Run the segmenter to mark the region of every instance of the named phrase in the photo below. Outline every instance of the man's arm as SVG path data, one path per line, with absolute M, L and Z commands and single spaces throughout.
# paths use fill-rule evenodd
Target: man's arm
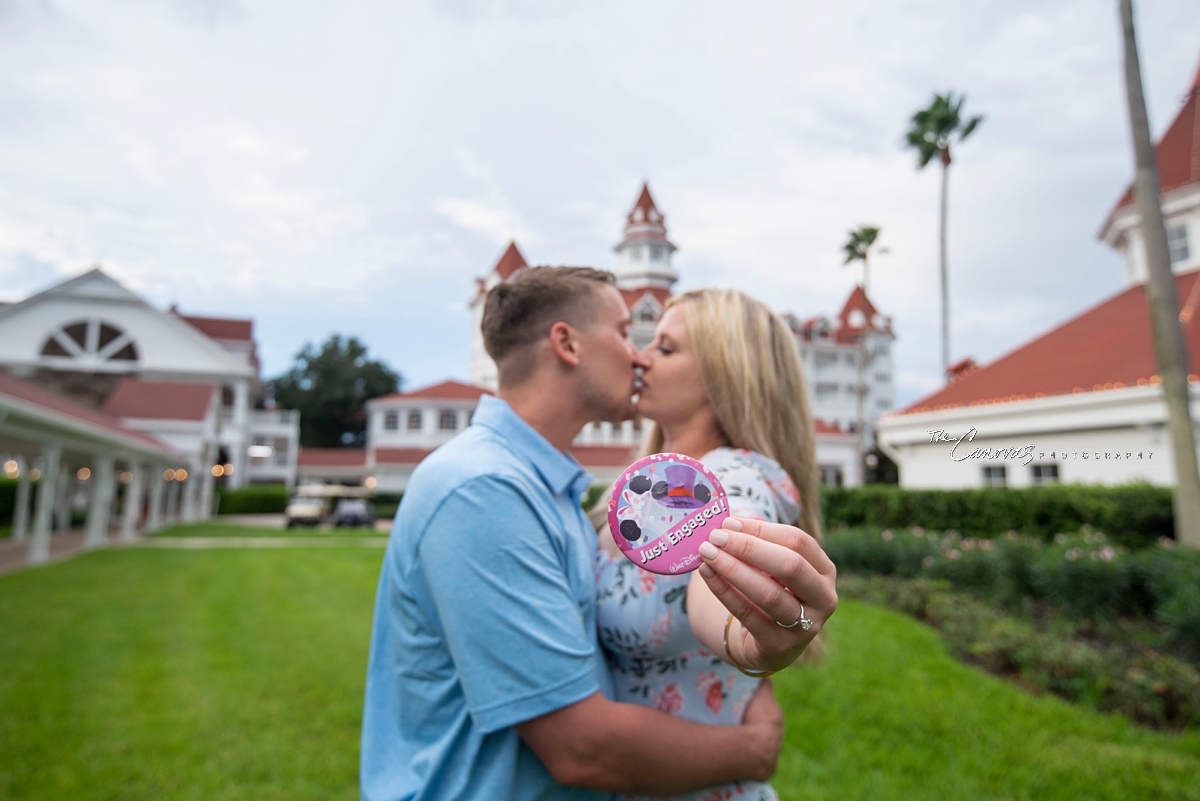
M 745 723 L 734 726 L 714 726 L 695 723 L 638 705 L 612 702 L 597 693 L 581 701 L 516 726 L 517 731 L 561 784 L 608 791 L 658 795 L 687 792 L 737 780 L 767 780 L 773 775 L 783 740 L 783 713 L 770 695 L 770 683 L 764 683 L 749 706 Z

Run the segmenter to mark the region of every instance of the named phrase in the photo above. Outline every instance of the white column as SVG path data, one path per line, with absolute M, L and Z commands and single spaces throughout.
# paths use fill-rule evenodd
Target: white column
M 28 474 L 28 466 L 24 456 L 17 456 L 16 460 L 18 464 L 19 476 L 15 499 L 12 536 L 15 542 L 23 540 L 28 536 L 29 522 L 29 501 L 31 484 Z
M 235 430 L 230 441 L 230 461 L 234 469 L 232 477 L 227 483 L 233 488 L 245 486 L 248 481 L 247 470 L 248 466 L 247 447 L 251 440 L 249 423 L 250 405 L 249 382 L 245 379 L 234 382 L 233 423 Z
M 214 442 L 209 444 L 204 450 L 203 465 L 198 480 L 197 520 L 208 520 L 212 514 L 212 501 L 215 479 L 211 471 L 212 466 L 219 455 L 218 445 Z M 234 479 L 240 471 L 235 467 Z M 244 452 L 244 445 L 239 448 Z
M 182 505 L 183 483 L 178 481 L 173 481 L 168 488 L 168 509 L 167 524 L 170 526 L 176 525 L 183 521 L 182 514 Z
M 145 471 L 142 462 L 133 462 L 128 466 L 132 474 L 132 479 L 125 487 L 123 495 L 123 510 L 120 538 L 125 541 L 130 541 L 135 538 L 137 531 L 137 525 L 140 518 L 143 495 L 143 476 Z
M 84 544 L 85 549 L 99 548 L 104 546 L 111 513 L 114 491 L 114 460 L 112 454 L 101 454 L 96 458 L 91 479 L 91 491 Z
M 70 465 L 63 460 L 60 455 L 59 468 L 59 474 L 54 497 L 54 529 L 61 531 L 69 530 L 71 526 L 70 491 L 72 487 Z
M 151 490 L 149 512 L 146 528 L 146 532 L 156 532 L 164 528 L 164 495 L 167 484 L 162 475 L 164 468 L 159 464 L 151 464 L 148 478 Z
M 55 443 L 42 447 L 42 469 L 36 496 L 35 518 L 33 534 L 30 545 L 28 560 L 32 565 L 47 562 L 49 555 L 51 520 L 57 496 L 57 486 L 61 479 L 60 473 L 62 450 L 61 444 Z
M 200 478 L 198 471 L 204 469 L 200 466 L 203 459 L 203 451 L 201 457 L 191 460 L 188 465 L 188 473 L 187 480 L 181 483 L 180 487 L 182 495 L 181 500 L 181 520 L 185 523 L 192 523 L 196 521 L 198 516 L 197 505 L 197 489 L 200 483 Z

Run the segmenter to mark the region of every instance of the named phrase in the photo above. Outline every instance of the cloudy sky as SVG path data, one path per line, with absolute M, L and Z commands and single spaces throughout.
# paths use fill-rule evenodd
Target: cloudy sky
M 682 288 L 734 285 L 800 316 L 837 312 L 860 272 L 840 264 L 846 231 L 864 222 L 879 225 L 889 251 L 872 265 L 871 295 L 895 319 L 897 400 L 902 406 L 938 386 L 937 167 L 920 172 L 902 142 L 908 118 L 938 90 L 966 93 L 966 110 L 987 118 L 956 154 L 950 182 L 951 356 L 990 360 L 1123 287 L 1121 264 L 1094 236 L 1132 175 L 1115 0 L 897 0 L 577 3 L 528 0 L 301 2 L 294 0 L 0 0 L 0 299 L 13 301 L 98 264 L 160 308 L 177 302 L 185 313 L 254 317 L 266 377 L 285 371 L 296 351 L 335 332 L 356 336 L 406 377 L 408 388 L 468 374 L 471 289 L 514 238 L 531 262 L 612 267 L 625 215 L 646 179 L 666 217 Z M 1193 0 L 1154 0 L 1137 9 L 1143 69 L 1154 136 L 1170 122 L 1200 63 L 1200 5 Z

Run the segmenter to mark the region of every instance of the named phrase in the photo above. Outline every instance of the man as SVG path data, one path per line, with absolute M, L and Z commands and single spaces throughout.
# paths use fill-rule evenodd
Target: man
M 610 273 L 584 268 L 530 268 L 488 293 L 482 324 L 485 346 L 499 369 L 498 397 L 482 397 L 470 427 L 419 465 L 410 482 L 384 558 L 376 605 L 364 711 L 361 774 L 363 800 L 593 798 L 590 790 L 670 794 L 740 779 L 768 779 L 773 772 L 782 737 L 782 714 L 767 693 L 755 698 L 742 726 L 710 727 L 604 697 L 610 683 L 596 636 L 594 571 L 595 535 L 579 505 L 590 478 L 566 451 L 581 428 L 591 420 L 621 421 L 631 416 L 638 354 L 627 334 L 631 319 Z

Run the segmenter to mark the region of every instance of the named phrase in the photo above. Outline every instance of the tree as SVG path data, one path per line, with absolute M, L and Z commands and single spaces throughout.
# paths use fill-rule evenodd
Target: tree
M 1171 269 L 1155 155 L 1150 136 L 1142 84 L 1131 0 L 1119 0 L 1124 50 L 1124 78 L 1136 168 L 1134 195 L 1144 241 L 1148 275 L 1146 294 L 1152 326 L 1156 359 L 1166 401 L 1176 480 L 1173 496 L 1174 526 L 1177 541 L 1200 547 L 1200 482 L 1186 380 L 1188 360 L 1179 319 L 1179 305 Z
M 960 112 L 965 101 L 965 95 L 956 96 L 950 91 L 944 95 L 936 94 L 929 107 L 916 112 L 911 119 L 911 126 L 906 135 L 907 143 L 918 153 L 918 169 L 924 169 L 935 155 L 939 155 L 942 168 L 940 214 L 940 244 L 939 251 L 941 306 L 941 342 L 943 375 L 944 379 L 950 365 L 949 348 L 949 305 L 947 249 L 948 170 L 951 163 L 951 140 L 962 143 L 978 126 L 984 117 L 978 115 L 964 122 Z
M 339 334 L 333 334 L 317 351 L 310 343 L 296 355 L 292 367 L 285 373 L 268 382 L 278 406 L 300 410 L 300 445 L 311 447 L 361 446 L 365 441 L 366 414 L 364 404 L 369 399 L 397 391 L 402 384 L 402 377 L 382 362 L 368 359 L 366 347 L 353 336 L 343 340 Z
M 875 246 L 881 230 L 878 226 L 861 225 L 857 228 L 849 232 L 849 239 L 843 247 L 845 257 L 844 266 L 860 260 L 863 266 L 863 274 L 862 287 L 864 298 L 868 298 L 869 260 L 871 249 Z M 859 342 L 860 350 L 857 368 L 857 431 L 860 468 L 864 483 L 866 483 L 865 446 L 865 424 L 864 405 L 866 392 L 865 381 L 865 367 L 868 357 L 868 340 L 867 333 L 870 321 L 864 320 L 863 332 Z M 881 248 L 876 252 L 885 253 L 887 249 Z

